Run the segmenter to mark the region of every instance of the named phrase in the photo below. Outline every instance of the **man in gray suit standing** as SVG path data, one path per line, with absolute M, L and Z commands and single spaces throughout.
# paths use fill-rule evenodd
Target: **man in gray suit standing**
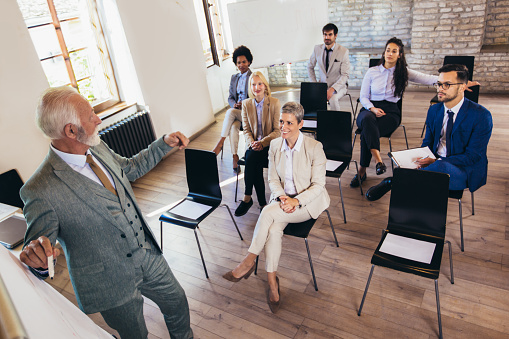
M 317 63 L 318 65 L 320 78 L 319 82 L 327 83 L 328 88 L 327 95 L 327 99 L 329 102 L 332 110 L 339 111 L 339 101 L 347 93 L 347 85 L 350 69 L 349 54 L 348 49 L 336 43 L 338 29 L 336 25 L 329 23 L 323 27 L 322 31 L 324 40 L 324 44 L 316 45 L 314 48 L 308 64 L 308 75 L 312 82 L 317 82 L 314 68 Z
M 122 338 L 147 338 L 148 333 L 143 315 L 143 295 L 153 300 L 161 309 L 171 338 L 193 338 L 193 333 L 190 327 L 189 308 L 184 291 L 172 273 L 137 203 L 130 183 L 148 172 L 174 147 L 184 148 L 190 142 L 182 133 L 177 132 L 164 136 L 133 157 L 128 159 L 115 154 L 98 136 L 100 120 L 87 100 L 70 87 L 61 87 L 48 89 L 42 97 L 37 108 L 36 122 L 45 135 L 51 139 L 50 149 L 44 161 L 19 192 L 25 204 L 24 214 L 28 224 L 24 248 L 19 258 L 37 275 L 44 278 L 48 276 L 48 259 L 50 255 L 59 256 L 59 250 L 54 247 L 56 240 L 60 242 L 66 257 L 70 277 L 80 309 L 87 314 L 100 312 L 108 325 L 118 331 Z

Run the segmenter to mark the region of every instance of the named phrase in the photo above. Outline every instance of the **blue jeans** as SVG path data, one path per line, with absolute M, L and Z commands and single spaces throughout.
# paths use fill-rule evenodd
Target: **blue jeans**
M 424 170 L 449 174 L 450 175 L 449 190 L 464 190 L 467 186 L 467 173 L 462 169 L 456 166 L 451 164 L 446 161 L 438 160 L 430 165 L 424 168 Z
M 156 251 L 139 249 L 146 252 L 145 253 L 142 265 L 136 269 L 136 287 L 134 291 L 126 291 L 126 293 L 132 293 L 132 300 L 118 307 L 101 312 L 101 314 L 108 325 L 119 332 L 122 339 L 142 339 L 147 338 L 148 334 L 143 313 L 143 295 L 155 302 L 163 313 L 164 319 L 170 335 L 171 339 L 186 339 L 193 338 L 193 333 L 190 326 L 190 317 L 188 304 L 185 293 L 177 280 L 172 273 L 168 264 L 162 255 Z

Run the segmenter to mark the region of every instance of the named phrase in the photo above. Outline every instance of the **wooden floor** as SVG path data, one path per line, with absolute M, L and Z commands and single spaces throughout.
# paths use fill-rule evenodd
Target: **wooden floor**
M 165 225 L 164 255 L 187 294 L 191 312 L 192 327 L 196 338 L 431 338 L 438 337 L 438 331 L 434 284 L 432 280 L 376 267 L 361 317 L 357 313 L 370 269 L 370 261 L 388 217 L 389 194 L 376 202 L 369 202 L 355 189 L 348 187 L 354 173 L 353 167 L 343 174 L 341 182 L 345 201 L 347 224 L 343 223 L 337 179 L 327 177 L 327 189 L 331 198 L 330 210 L 340 246 L 334 246 L 331 231 L 324 213 L 313 228 L 309 240 L 319 291 L 314 291 L 304 240 L 284 237 L 282 255 L 279 267 L 282 306 L 276 316 L 271 313 L 266 302 L 266 274 L 263 263 L 257 276 L 235 283 L 224 280 L 222 274 L 235 267 L 247 252 L 259 212 L 257 201 L 246 216 L 235 218 L 245 239 L 241 242 L 225 208 L 218 208 L 200 226 L 199 235 L 210 278 L 206 280 L 192 229 Z M 458 202 L 450 198 L 447 223 L 447 238 L 453 245 L 455 284 L 450 284 L 449 256 L 445 251 L 439 284 L 444 338 L 509 338 L 509 212 L 508 201 L 509 183 L 508 172 L 509 130 L 508 95 L 481 95 L 479 102 L 491 111 L 495 125 L 488 150 L 489 168 L 488 183 L 475 193 L 475 215 L 471 215 L 470 194 L 465 194 L 463 209 L 465 252 L 460 251 Z M 148 174 L 133 184 L 137 199 L 155 234 L 159 236 L 158 212 L 152 213 L 184 197 L 187 193 L 183 150 L 179 151 L 163 161 Z M 410 147 L 420 146 L 420 136 L 428 105 L 433 93 L 406 92 L 403 106 L 403 122 L 406 127 Z M 145 315 L 151 338 L 169 338 L 160 312 L 151 300 L 145 302 Z M 211 128 L 190 143 L 191 148 L 212 149 L 219 137 L 224 113 Z M 60 259 L 54 286 L 70 299 L 74 298 L 64 261 Z M 231 152 L 226 144 L 224 159 L 218 158 L 220 180 L 233 179 Z M 237 204 L 234 200 L 235 184 L 233 180 L 222 187 L 223 201 L 235 210 Z M 381 178 L 391 175 L 391 171 L 380 177 L 375 176 L 373 166 L 367 171 L 368 179 L 363 185 L 365 189 L 379 182 Z M 274 95 L 283 102 L 298 100 L 299 91 L 291 90 Z M 404 139 L 401 128 L 393 135 L 393 150 L 404 149 Z M 104 328 L 108 328 L 98 314 L 90 316 Z M 382 139 L 382 154 L 387 154 L 389 147 L 386 139 Z M 354 159 L 359 159 L 359 144 L 358 140 L 354 150 Z M 342 100 L 343 110 L 349 108 L 348 101 Z M 351 91 L 355 101 L 359 91 Z M 385 164 L 390 163 L 385 155 Z

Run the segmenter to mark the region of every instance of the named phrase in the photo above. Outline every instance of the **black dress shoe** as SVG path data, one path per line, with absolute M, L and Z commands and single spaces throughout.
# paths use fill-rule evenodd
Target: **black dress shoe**
M 366 191 L 366 196 L 367 200 L 371 201 L 375 201 L 379 199 L 389 191 L 391 190 L 392 184 L 392 177 L 388 177 L 384 179 L 378 184 L 369 188 L 367 192 Z
M 357 173 L 353 178 L 350 183 L 350 187 L 354 188 L 359 187 L 359 182 Z M 360 180 L 361 184 L 366 180 L 366 173 L 362 176 Z
M 380 175 L 386 172 L 387 167 L 386 166 L 383 162 L 378 162 L 376 165 L 376 175 Z
M 250 208 L 253 204 L 253 199 L 252 199 L 248 202 L 241 201 L 235 212 L 234 211 L 235 216 L 241 216 L 245 215 Z

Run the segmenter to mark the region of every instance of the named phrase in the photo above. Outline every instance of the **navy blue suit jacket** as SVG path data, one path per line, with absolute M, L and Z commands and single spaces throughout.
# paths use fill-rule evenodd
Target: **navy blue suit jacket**
M 492 131 L 493 125 L 491 113 L 484 107 L 465 98 L 454 123 L 451 138 L 451 155 L 443 158 L 439 161 L 446 161 L 464 170 L 467 174 L 467 184 L 471 192 L 473 192 L 486 183 L 488 162 L 487 157 L 487 147 Z M 444 106 L 441 102 L 430 107 L 427 114 L 426 123 L 426 134 L 421 147 L 428 146 L 436 156 L 439 143 L 444 117 Z

